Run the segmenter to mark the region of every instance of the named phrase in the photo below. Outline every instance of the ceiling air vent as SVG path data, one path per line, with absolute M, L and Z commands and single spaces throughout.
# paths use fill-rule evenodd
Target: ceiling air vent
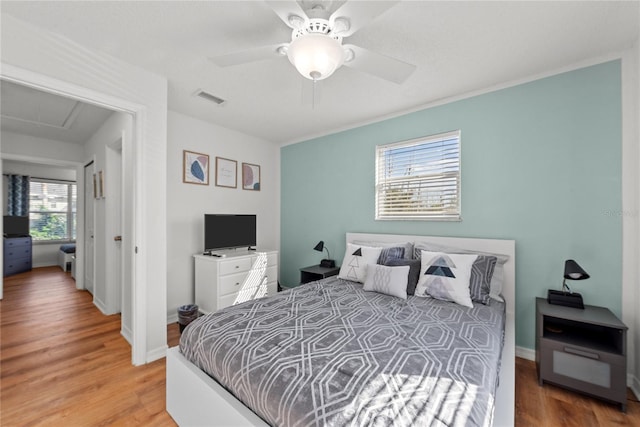
M 225 100 L 205 91 L 201 89 L 200 89 L 195 92 L 195 95 L 204 99 L 212 102 L 218 105 L 222 105 L 227 101 Z

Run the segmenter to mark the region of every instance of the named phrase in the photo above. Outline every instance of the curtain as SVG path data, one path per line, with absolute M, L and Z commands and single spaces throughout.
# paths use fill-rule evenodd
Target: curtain
M 30 176 L 12 175 L 8 175 L 8 204 L 7 215 L 12 216 L 29 216 L 29 200 L 30 180 Z

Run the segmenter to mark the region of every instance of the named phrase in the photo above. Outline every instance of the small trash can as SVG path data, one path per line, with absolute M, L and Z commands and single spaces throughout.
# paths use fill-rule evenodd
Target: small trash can
M 186 326 L 198 317 L 198 306 L 194 304 L 190 304 L 186 305 L 178 307 L 178 320 L 180 333 L 182 333 Z

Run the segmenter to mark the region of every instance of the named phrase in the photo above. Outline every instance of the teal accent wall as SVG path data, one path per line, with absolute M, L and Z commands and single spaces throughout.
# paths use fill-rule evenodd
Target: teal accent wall
M 612 61 L 439 106 L 323 137 L 283 147 L 281 153 L 281 283 L 291 286 L 299 282 L 299 268 L 318 263 L 323 256 L 312 248 L 322 239 L 339 265 L 344 255 L 346 232 L 361 232 L 511 239 L 516 240 L 516 342 L 519 347 L 535 348 L 535 297 L 544 297 L 548 288 L 561 289 L 565 259 L 574 259 L 592 276 L 589 280 L 571 282 L 572 289 L 583 294 L 585 303 L 604 306 L 621 316 L 622 219 L 621 112 L 621 61 Z M 461 130 L 462 184 L 462 222 L 407 221 L 375 221 L 374 184 L 375 145 L 457 130 Z

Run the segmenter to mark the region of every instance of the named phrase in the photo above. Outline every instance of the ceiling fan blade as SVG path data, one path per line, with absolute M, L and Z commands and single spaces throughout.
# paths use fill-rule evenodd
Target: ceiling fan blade
M 301 18 L 306 21 L 308 19 L 307 16 L 299 4 L 295 1 L 284 1 L 264 0 L 267 5 L 271 8 L 286 25 L 293 29 L 298 29 L 299 22 L 296 26 L 296 23 L 291 21 L 290 16 L 297 16 Z
M 345 3 L 333 13 L 329 19 L 332 28 L 337 18 L 346 18 L 349 22 L 349 28 L 338 34 L 343 37 L 348 37 L 372 21 L 378 16 L 399 2 L 399 0 L 389 1 L 354 1 L 352 0 Z
M 209 58 L 213 62 L 219 66 L 226 67 L 246 63 L 270 59 L 274 59 L 286 56 L 279 53 L 279 48 L 288 46 L 288 43 L 280 43 L 282 44 L 269 45 L 228 54 Z
M 354 55 L 353 59 L 343 64 L 346 66 L 399 84 L 403 83 L 413 72 L 416 68 L 416 65 L 409 64 L 396 59 L 385 56 L 354 45 L 343 45 L 345 49 L 351 49 Z

